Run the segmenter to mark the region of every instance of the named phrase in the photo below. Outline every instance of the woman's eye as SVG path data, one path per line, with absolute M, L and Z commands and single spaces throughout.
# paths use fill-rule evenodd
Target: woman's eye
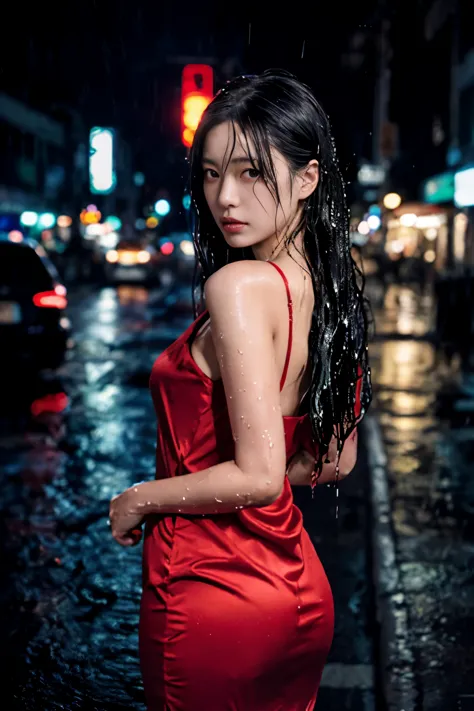
M 214 179 L 219 177 L 218 173 L 215 170 L 211 169 L 204 169 L 204 177 L 206 178 L 210 178 Z
M 244 171 L 244 173 L 249 175 L 247 176 L 252 179 L 256 179 L 260 176 L 260 172 L 256 169 L 251 168 Z

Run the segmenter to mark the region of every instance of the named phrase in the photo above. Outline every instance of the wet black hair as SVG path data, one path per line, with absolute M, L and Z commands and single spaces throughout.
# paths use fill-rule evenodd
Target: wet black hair
M 304 255 L 313 286 L 315 298 L 309 344 L 311 383 L 304 405 L 310 417 L 313 436 L 319 450 L 316 471 L 321 471 L 332 437 L 336 435 L 339 453 L 357 423 L 355 408 L 357 383 L 361 378 L 361 416 L 367 410 L 372 396 L 368 351 L 368 309 L 363 293 L 364 278 L 352 259 L 346 195 L 327 116 L 308 87 L 284 70 L 268 70 L 259 75 L 237 77 L 226 84 L 217 94 L 204 113 L 195 135 L 189 158 L 194 242 L 198 265 L 194 287 L 196 314 L 202 306 L 204 283 L 209 276 L 230 261 L 254 259 L 252 249 L 229 249 L 211 214 L 204 195 L 202 158 L 205 139 L 211 128 L 229 121 L 234 129 L 234 146 L 238 129 L 254 149 L 253 164 L 279 205 L 280 199 L 271 152 L 272 147 L 286 158 L 292 175 L 305 168 L 312 158 L 319 162 L 319 182 L 315 191 L 306 199 L 298 227 L 284 238 L 286 246 L 304 230 Z

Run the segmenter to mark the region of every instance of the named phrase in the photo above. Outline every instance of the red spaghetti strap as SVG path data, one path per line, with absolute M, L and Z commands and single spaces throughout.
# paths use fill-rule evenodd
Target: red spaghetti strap
M 289 323 L 288 342 L 285 362 L 283 371 L 280 382 L 280 392 L 285 384 L 290 359 L 292 347 L 293 323 L 293 314 L 291 294 L 287 278 L 283 271 L 278 265 L 271 261 L 267 262 L 272 265 L 280 274 L 284 282 L 287 294 L 289 317 Z

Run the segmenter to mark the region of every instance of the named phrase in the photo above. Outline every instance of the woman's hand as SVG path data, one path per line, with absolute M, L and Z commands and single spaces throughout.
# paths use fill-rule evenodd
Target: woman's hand
M 141 527 L 143 523 L 144 513 L 140 509 L 138 493 L 139 487 L 135 486 L 126 490 L 121 494 L 114 497 L 110 503 L 109 516 L 112 535 L 115 540 L 122 546 L 131 546 L 139 544 L 142 534 Z

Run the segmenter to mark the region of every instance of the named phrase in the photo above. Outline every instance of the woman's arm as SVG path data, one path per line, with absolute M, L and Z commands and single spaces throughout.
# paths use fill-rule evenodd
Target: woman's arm
M 277 326 L 280 306 L 285 303 L 280 281 L 275 278 L 273 269 L 263 262 L 246 261 L 227 265 L 210 277 L 206 284 L 206 303 L 210 314 L 213 339 L 224 385 L 230 421 L 235 442 L 235 459 L 192 474 L 142 483 L 131 488 L 112 501 L 111 518 L 114 536 L 114 521 L 130 512 L 130 529 L 135 527 L 137 516 L 152 513 L 219 514 L 250 506 L 265 506 L 276 500 L 282 491 L 286 465 L 285 440 L 280 405 L 279 379 L 274 350 L 274 336 Z
M 291 484 L 294 486 L 311 484 L 311 476 L 314 470 L 315 460 L 313 456 L 305 450 L 299 450 L 291 460 L 287 470 L 287 474 Z M 339 460 L 339 469 L 338 480 L 345 478 L 353 469 L 356 463 L 357 457 L 357 428 L 353 432 L 349 437 L 344 444 L 344 446 Z M 329 447 L 328 456 L 324 459 L 329 459 L 329 463 L 324 463 L 320 477 L 318 479 L 318 484 L 323 484 L 330 483 L 336 480 L 337 441 L 334 437 Z

